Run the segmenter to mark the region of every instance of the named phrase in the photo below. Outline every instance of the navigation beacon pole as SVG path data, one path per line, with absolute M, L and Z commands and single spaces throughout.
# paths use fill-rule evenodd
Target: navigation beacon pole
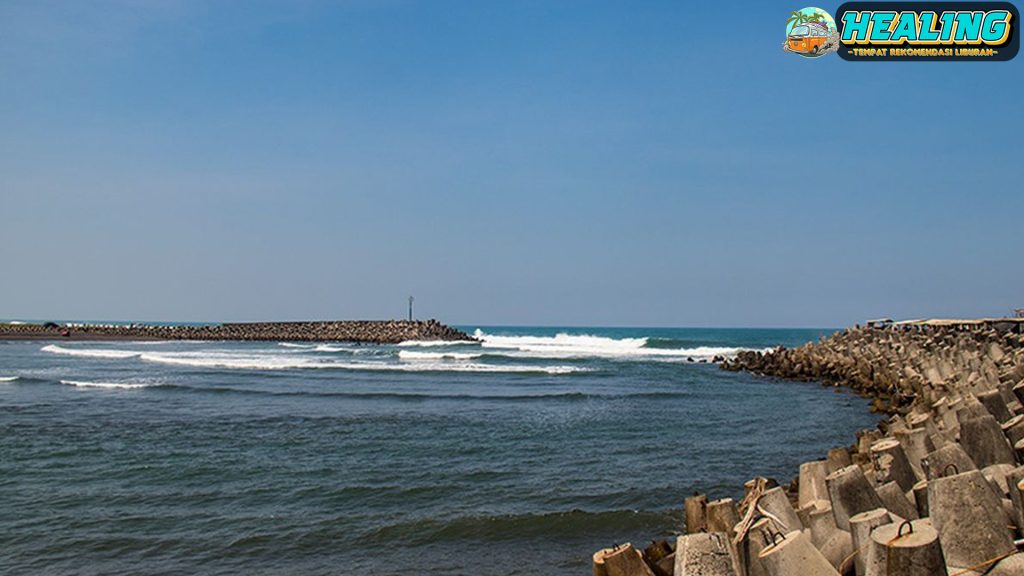
M 413 321 L 413 309 L 414 297 L 409 295 L 408 300 L 409 308 L 408 315 L 408 319 L 410 322 Z

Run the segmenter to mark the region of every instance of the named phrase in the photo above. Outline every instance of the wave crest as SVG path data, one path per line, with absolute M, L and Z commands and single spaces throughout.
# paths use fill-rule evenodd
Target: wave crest
M 66 348 L 58 345 L 48 345 L 41 348 L 41 351 L 56 354 L 81 357 L 103 358 L 114 359 L 122 359 L 138 356 L 142 353 L 135 351 L 131 351 L 111 349 Z
M 644 337 L 619 339 L 602 336 L 559 333 L 554 336 L 512 336 L 492 335 L 477 329 L 473 335 L 480 340 L 483 348 L 494 349 L 511 356 L 527 357 L 570 358 L 598 357 L 605 358 L 632 358 L 674 360 L 708 360 L 717 356 L 732 357 L 747 348 L 731 347 L 701 346 L 690 348 L 660 348 L 648 347 L 650 338 Z
M 478 353 L 444 352 L 424 352 L 408 350 L 401 350 L 398 355 L 400 359 L 413 360 L 469 360 L 479 358 L 484 354 Z
M 61 384 L 79 387 L 104 388 L 111 389 L 135 389 L 153 386 L 152 384 L 115 382 L 96 382 L 86 381 L 60 380 Z

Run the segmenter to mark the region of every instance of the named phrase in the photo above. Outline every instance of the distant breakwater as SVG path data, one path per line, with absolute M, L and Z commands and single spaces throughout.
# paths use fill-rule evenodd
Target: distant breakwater
M 594 576 L 809 576 L 1019 576 L 1024 574 L 1024 434 L 1024 319 L 993 319 L 987 320 L 875 321 L 793 349 L 742 353 L 722 363 L 722 369 L 850 387 L 873 399 L 872 410 L 889 414 L 875 429 L 859 431 L 853 446 L 832 448 L 824 459 L 801 464 L 798 476 L 787 484 L 759 476 L 745 483 L 745 496 L 739 504 L 729 497 L 711 501 L 701 493 L 685 498 L 685 525 L 675 542 L 657 541 L 642 550 L 627 544 L 600 550 L 593 555 Z M 799 420 L 799 414 L 784 414 L 786 420 Z
M 180 340 L 281 341 L 292 342 L 315 341 L 335 341 L 361 343 L 392 344 L 408 341 L 471 341 L 475 338 L 432 319 L 424 321 L 391 320 L 387 321 L 319 321 L 231 323 L 215 325 L 191 326 L 67 324 L 0 324 L 0 339 L 15 340 L 25 339 L 32 340 L 123 340 L 127 339 L 150 340 Z
M 1024 359 L 1016 356 L 1022 348 L 1020 335 L 1024 332 L 1024 321 L 1016 319 L 999 320 L 884 322 L 844 330 L 820 341 L 792 349 L 781 348 L 767 353 L 746 351 L 720 365 L 727 370 L 744 370 L 752 373 L 794 380 L 821 381 L 826 384 L 847 386 L 873 399 L 876 412 L 905 413 L 919 400 L 929 404 L 948 394 L 993 389 L 1004 379 L 1024 379 Z M 1000 373 L 1008 361 L 1014 366 L 1009 374 Z

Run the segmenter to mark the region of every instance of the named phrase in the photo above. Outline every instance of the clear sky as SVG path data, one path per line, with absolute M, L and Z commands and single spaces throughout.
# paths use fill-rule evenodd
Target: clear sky
M 812 61 L 782 52 L 786 17 L 801 6 L 774 2 L 742 3 L 386 0 L 246 2 L 1 0 L 0 10 L 0 318 L 235 320 L 402 317 L 409 293 L 417 297 L 417 315 L 459 324 L 750 326 L 842 326 L 874 317 L 1002 315 L 1024 305 L 1024 192 L 1022 188 L 1024 55 L 1008 63 L 852 63 L 832 55 Z

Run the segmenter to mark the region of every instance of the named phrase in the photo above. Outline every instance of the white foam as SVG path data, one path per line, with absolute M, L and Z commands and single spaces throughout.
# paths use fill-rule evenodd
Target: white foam
M 0 377 L 0 382 L 12 382 L 17 380 L 20 378 L 17 376 L 11 376 L 9 377 Z
M 354 351 L 351 346 L 325 344 L 299 344 L 287 342 L 279 342 L 278 345 L 287 348 L 318 352 L 331 352 Z
M 473 335 L 480 340 L 483 348 L 499 350 L 503 354 L 515 357 L 568 358 L 600 357 L 605 358 L 636 358 L 669 360 L 710 359 L 716 356 L 733 357 L 746 348 L 705 346 L 673 349 L 646 347 L 650 340 L 646 337 L 617 339 L 600 336 L 560 333 L 553 336 L 501 336 L 487 334 L 478 329 Z
M 400 359 L 407 360 L 466 360 L 475 359 L 480 357 L 484 354 L 478 353 L 442 352 L 425 352 L 409 350 L 400 350 L 398 355 Z
M 335 346 L 324 344 L 317 346 L 313 348 L 314 351 L 319 352 L 336 352 L 349 351 L 352 349 L 350 347 L 342 346 Z
M 100 382 L 61 380 L 61 384 L 69 385 L 79 387 L 101 388 L 112 389 L 132 389 L 143 388 L 151 386 L 150 384 L 134 383 Z
M 225 352 L 169 352 L 167 353 L 145 353 L 140 355 L 140 360 L 155 363 L 203 368 L 249 369 L 260 370 L 274 370 L 304 368 L 320 368 L 324 365 L 315 359 L 307 356 L 267 354 L 245 354 Z
M 354 362 L 293 355 L 184 352 L 178 353 L 146 353 L 139 356 L 143 361 L 190 367 L 250 370 L 327 369 L 365 371 L 442 372 L 530 373 L 565 374 L 582 371 L 586 369 L 573 366 L 496 365 L 468 362 L 407 362 L 397 363 L 381 361 Z
M 427 347 L 448 346 L 459 345 L 476 344 L 477 342 L 472 341 L 450 340 L 431 340 L 423 341 L 411 340 L 409 341 L 403 341 L 397 345 L 401 347 Z
M 458 363 L 442 362 L 438 363 L 379 364 L 373 365 L 367 364 L 363 366 L 375 366 L 368 369 L 382 369 L 415 372 L 466 372 L 489 373 L 541 373 L 553 375 L 559 375 L 590 371 L 586 369 L 574 366 L 563 366 L 497 365 L 478 363 Z
M 82 357 L 105 358 L 110 358 L 114 359 L 121 358 L 128 358 L 140 355 L 141 352 L 124 350 L 108 349 L 67 348 L 57 345 L 48 345 L 41 348 L 41 351 L 57 354 Z

